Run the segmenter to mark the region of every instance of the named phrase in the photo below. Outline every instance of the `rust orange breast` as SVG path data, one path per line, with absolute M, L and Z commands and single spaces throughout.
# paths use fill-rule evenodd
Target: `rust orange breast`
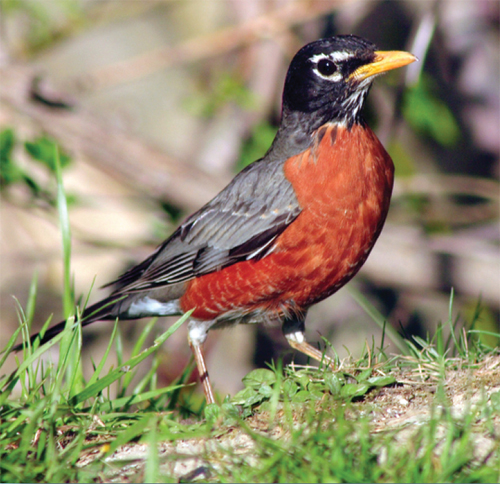
M 240 262 L 224 269 L 195 279 L 188 284 L 186 292 L 180 301 L 182 310 L 196 308 L 192 316 L 204 319 L 214 319 L 228 312 L 248 312 L 259 309 L 281 313 L 287 306 L 306 309 L 310 305 L 330 295 L 354 276 L 366 259 L 380 233 L 388 211 L 393 182 L 393 162 L 374 133 L 367 127 L 355 125 L 350 131 L 330 124 L 321 128 L 315 133 L 312 148 L 284 162 L 284 173 L 293 186 L 303 212 L 278 238 L 271 252 L 261 260 Z

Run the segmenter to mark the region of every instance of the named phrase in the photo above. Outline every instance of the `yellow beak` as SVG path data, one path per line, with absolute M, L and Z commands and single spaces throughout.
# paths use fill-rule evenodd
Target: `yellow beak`
M 407 65 L 417 60 L 418 60 L 415 56 L 407 52 L 401 51 L 376 51 L 374 61 L 368 64 L 362 66 L 357 69 L 349 76 L 349 80 L 360 81 L 364 80 L 368 78 L 385 72 L 394 69 Z

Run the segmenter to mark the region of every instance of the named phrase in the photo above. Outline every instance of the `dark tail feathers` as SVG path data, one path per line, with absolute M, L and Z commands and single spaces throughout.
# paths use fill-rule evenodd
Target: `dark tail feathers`
M 124 297 L 115 295 L 104 299 L 85 309 L 82 314 L 81 319 L 82 328 L 94 322 L 101 320 L 106 320 L 116 318 L 112 314 L 115 304 Z M 49 341 L 65 329 L 66 322 L 65 320 L 51 327 L 45 332 L 42 338 L 39 332 L 29 338 L 32 345 L 40 337 L 40 345 L 44 344 Z M 11 351 L 16 352 L 22 350 L 24 342 L 13 347 Z

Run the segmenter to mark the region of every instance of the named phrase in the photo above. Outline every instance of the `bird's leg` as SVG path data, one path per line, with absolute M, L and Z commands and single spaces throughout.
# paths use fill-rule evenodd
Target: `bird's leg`
M 194 357 L 206 399 L 207 404 L 215 403 L 214 393 L 210 381 L 208 372 L 202 350 L 202 345 L 206 339 L 209 326 L 200 322 L 191 320 L 188 325 L 188 341 Z
M 189 337 L 189 343 L 194 356 L 201 382 L 202 382 L 207 404 L 215 403 L 213 391 L 204 359 L 201 348 L 202 346 L 194 343 Z
M 282 329 L 283 333 L 291 347 L 320 362 L 326 362 L 335 371 L 335 366 L 334 361 L 316 348 L 308 343 L 306 342 L 304 332 L 305 328 L 304 321 L 296 319 L 287 319 L 284 323 Z
M 299 351 L 320 362 L 327 362 L 332 369 L 335 369 L 334 361 L 316 348 L 305 341 L 304 334 L 300 332 L 296 332 L 286 335 L 285 336 L 291 347 Z

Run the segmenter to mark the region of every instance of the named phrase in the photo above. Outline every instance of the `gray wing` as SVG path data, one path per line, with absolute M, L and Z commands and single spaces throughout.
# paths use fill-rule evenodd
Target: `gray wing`
M 275 240 L 299 214 L 301 210 L 292 187 L 284 175 L 282 162 L 264 163 L 260 160 L 250 165 L 236 176 L 230 184 L 211 201 L 191 216 L 147 259 L 124 274 L 114 283 L 116 291 L 141 291 L 156 287 L 184 282 L 196 277 L 216 271 L 240 261 L 263 258 L 272 247 Z

